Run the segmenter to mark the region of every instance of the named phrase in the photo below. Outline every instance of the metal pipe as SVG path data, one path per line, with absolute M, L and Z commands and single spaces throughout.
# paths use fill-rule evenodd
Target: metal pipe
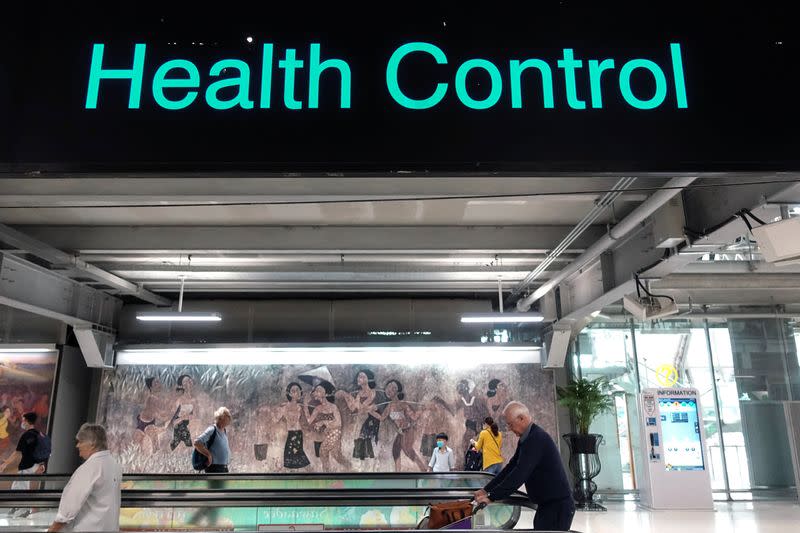
M 185 281 L 186 277 L 184 276 L 180 276 L 180 288 L 179 297 L 178 308 L 178 312 L 182 311 L 183 298 Z
M 784 378 L 788 396 L 788 401 L 790 402 L 794 401 L 788 363 L 789 347 L 786 335 L 786 324 L 781 321 L 780 317 L 777 316 L 777 309 L 774 317 L 775 317 L 780 335 L 783 353 L 781 359 L 784 372 Z
M 517 302 L 517 309 L 522 312 L 528 311 L 533 303 L 549 292 L 565 279 L 578 271 L 591 261 L 595 260 L 600 254 L 613 246 L 616 242 L 634 229 L 662 206 L 697 179 L 696 177 L 681 177 L 672 179 L 638 206 L 628 216 L 615 226 L 604 236 L 566 267 L 556 274 L 549 280 L 530 295 Z
M 796 313 L 791 313 L 787 312 L 781 313 L 696 313 L 669 316 L 660 320 L 665 321 L 687 319 L 713 319 L 717 320 L 724 319 L 759 319 L 782 318 L 790 319 L 795 318 L 800 318 L 800 310 Z M 607 315 L 608 318 L 597 317 L 592 320 L 595 322 L 626 322 L 631 317 L 628 315 Z
M 712 386 L 715 415 L 718 429 L 721 451 L 721 458 L 724 483 L 727 499 L 731 500 L 729 476 L 728 474 L 724 436 L 721 414 L 721 404 L 716 377 L 712 346 L 710 336 L 710 331 L 707 318 L 704 322 L 704 330 L 709 364 L 709 368 L 712 380 Z M 711 459 L 709 452 L 709 460 Z
M 609 206 L 628 188 L 636 181 L 636 177 L 623 177 L 612 188 L 612 190 L 608 192 L 596 202 L 592 208 L 561 241 L 547 256 L 542 262 L 521 281 L 516 286 L 512 291 L 511 296 L 512 299 L 519 295 L 536 279 L 546 270 L 549 265 L 556 261 L 559 257 L 582 233 L 588 229 L 591 225 L 605 210 Z
M 502 291 L 502 279 L 498 278 L 498 302 L 499 312 L 502 313 L 504 312 L 503 296 Z
M 629 318 L 629 323 L 631 339 L 631 344 L 633 353 L 634 371 L 635 376 L 636 388 L 637 395 L 640 394 L 642 389 L 641 384 L 641 379 L 639 367 L 638 350 L 636 341 L 635 330 L 635 323 L 633 318 Z

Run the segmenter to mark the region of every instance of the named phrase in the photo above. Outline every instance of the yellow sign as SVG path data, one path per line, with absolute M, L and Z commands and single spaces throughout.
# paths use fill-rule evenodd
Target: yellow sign
M 678 371 L 672 364 L 661 364 L 656 370 L 656 376 L 658 383 L 664 387 L 671 387 L 677 383 L 678 379 Z

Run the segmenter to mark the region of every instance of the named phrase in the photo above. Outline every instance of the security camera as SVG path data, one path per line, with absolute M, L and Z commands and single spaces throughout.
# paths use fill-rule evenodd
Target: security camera
M 672 300 L 668 298 L 648 295 L 640 297 L 634 293 L 623 297 L 623 302 L 624 308 L 636 318 L 641 321 L 652 320 L 676 314 L 679 312 L 677 304 Z

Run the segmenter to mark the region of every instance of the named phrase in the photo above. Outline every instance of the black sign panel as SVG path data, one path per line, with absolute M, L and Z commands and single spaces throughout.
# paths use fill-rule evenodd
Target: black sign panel
M 123 9 L 63 5 L 35 11 L 30 8 L 4 34 L 0 95 L 0 166 L 11 171 L 57 170 L 339 172 L 674 172 L 800 169 L 797 96 L 799 51 L 794 17 L 767 3 L 745 9 L 729 2 L 714 8 L 702 2 L 617 6 L 541 1 L 516 5 L 448 3 L 369 4 L 374 12 L 343 6 L 247 2 L 203 8 L 198 4 L 157 6 L 131 2 Z

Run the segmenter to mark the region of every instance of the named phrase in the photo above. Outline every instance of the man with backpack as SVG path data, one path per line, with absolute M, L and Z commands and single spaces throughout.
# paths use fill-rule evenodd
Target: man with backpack
M 32 475 L 44 473 L 51 451 L 51 443 L 49 437 L 35 428 L 35 424 L 37 420 L 37 414 L 33 412 L 23 413 L 21 427 L 24 431 L 20 437 L 15 451 L 0 466 L 0 472 L 4 471 L 8 466 L 18 462 L 17 470 L 19 475 Z M 31 490 L 31 481 L 13 481 L 11 490 Z M 18 517 L 26 517 L 31 511 L 27 509 L 16 509 L 9 512 Z
M 194 442 L 194 450 L 192 456 L 192 465 L 195 470 L 203 470 L 206 474 L 224 474 L 229 472 L 228 467 L 230 460 L 230 450 L 227 431 L 227 427 L 232 424 L 232 415 L 226 407 L 221 407 L 214 412 L 215 423 L 207 428 Z M 189 523 L 211 527 L 216 526 L 218 511 L 218 507 L 212 506 L 200 509 L 189 519 Z M 224 480 L 214 480 L 210 475 L 208 483 L 208 489 L 213 490 L 224 488 Z M 203 518 L 207 519 L 207 524 L 200 524 Z

